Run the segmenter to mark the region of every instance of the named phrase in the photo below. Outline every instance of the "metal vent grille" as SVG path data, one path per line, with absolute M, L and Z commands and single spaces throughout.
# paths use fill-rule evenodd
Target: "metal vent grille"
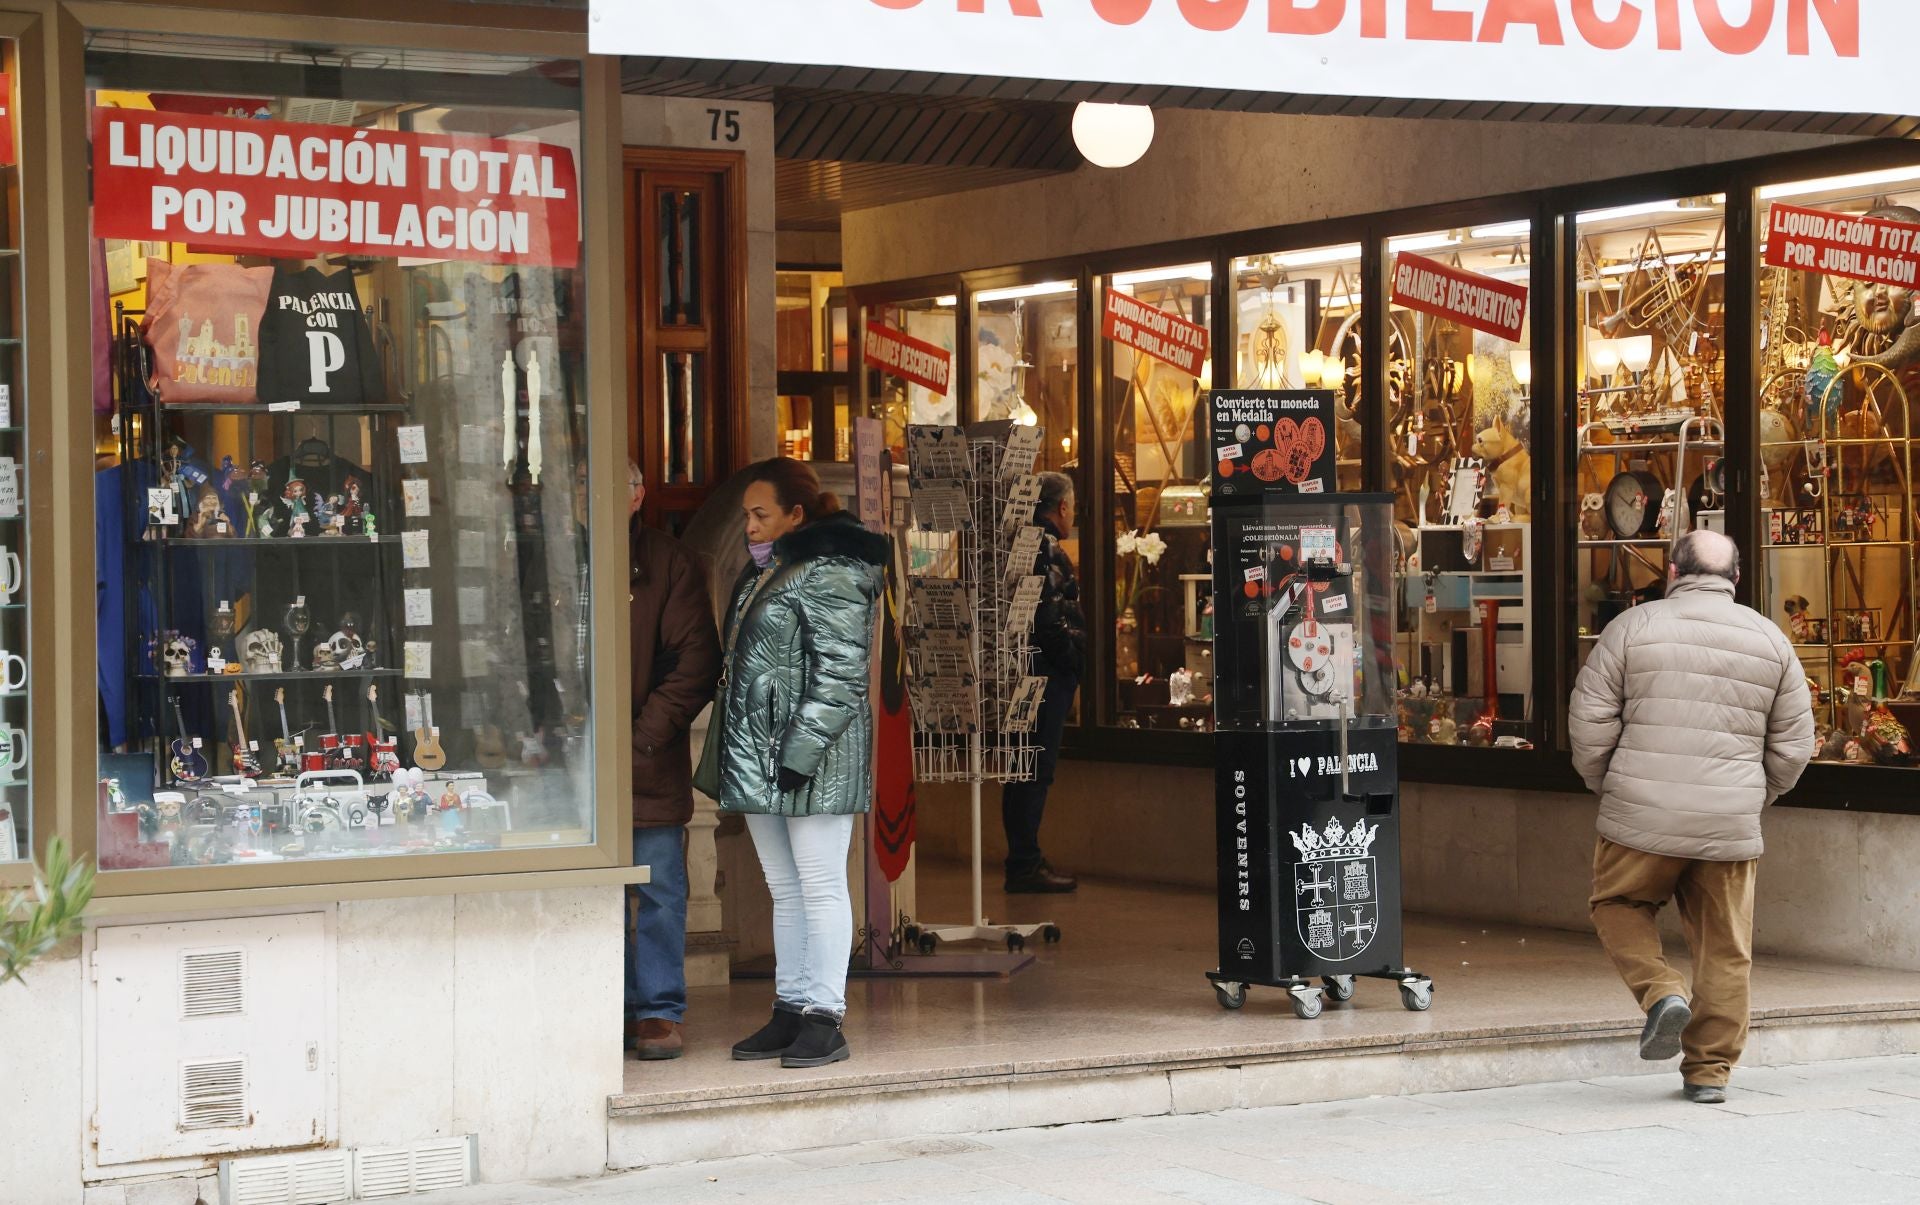
M 180 1070 L 179 1124 L 182 1129 L 234 1128 L 246 1126 L 248 1114 L 246 1099 L 246 1060 L 242 1058 L 182 1062 Z
M 351 1199 L 353 1195 L 351 1180 L 351 1164 L 345 1152 L 340 1152 L 325 1158 L 301 1161 L 292 1164 L 292 1182 L 289 1199 L 290 1205 L 326 1205 Z
M 382 1198 L 407 1195 L 412 1192 L 412 1150 L 405 1148 L 355 1151 L 355 1173 L 357 1196 L 361 1198 Z
M 462 1138 L 422 1143 L 415 1146 L 413 1186 L 417 1193 L 464 1186 L 471 1183 L 473 1147 L 470 1138 Z
M 292 1169 L 283 1161 L 263 1162 L 235 1169 L 230 1173 L 223 1197 L 224 1205 L 286 1205 L 290 1198 L 292 1183 Z
M 242 1014 L 245 1009 L 244 981 L 245 971 L 245 952 L 239 948 L 183 952 L 180 964 L 180 1014 L 182 1019 Z

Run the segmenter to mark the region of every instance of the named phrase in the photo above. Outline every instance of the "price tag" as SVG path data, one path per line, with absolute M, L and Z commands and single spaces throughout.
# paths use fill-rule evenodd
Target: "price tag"
M 406 641 L 404 645 L 404 675 L 409 678 L 427 679 L 432 677 L 432 644 L 428 641 Z
M 403 591 L 404 607 L 404 621 L 407 626 L 421 627 L 432 626 L 433 603 L 431 587 L 408 588 Z
M 420 425 L 401 426 L 397 430 L 399 460 L 403 464 L 425 464 L 428 459 L 427 445 L 424 426 Z
M 405 516 L 412 518 L 423 518 L 431 516 L 429 483 L 424 479 L 407 479 L 402 481 L 404 510 Z

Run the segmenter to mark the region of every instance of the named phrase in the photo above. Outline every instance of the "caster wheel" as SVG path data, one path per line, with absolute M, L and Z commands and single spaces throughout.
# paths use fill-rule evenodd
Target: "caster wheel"
M 1432 984 L 1430 980 L 1403 981 L 1400 985 L 1400 993 L 1404 1007 L 1410 1011 L 1429 1011 L 1432 999 Z
M 1061 941 L 1062 936 L 1061 931 L 1056 925 L 1047 925 L 1042 930 L 1041 935 L 1044 942 L 1050 944 L 1056 944 Z
M 1228 1010 L 1240 1010 L 1245 1004 L 1247 992 L 1247 985 L 1243 983 L 1225 983 L 1215 982 L 1213 986 L 1217 1000 L 1221 1007 Z
M 934 955 L 937 945 L 937 940 L 932 934 L 922 933 L 917 938 L 917 948 L 922 955 Z
M 1293 1008 L 1297 1017 L 1303 1020 L 1309 1020 L 1319 1017 L 1323 1008 L 1323 999 L 1319 989 L 1308 989 L 1290 993 Z
M 1349 975 L 1325 976 L 1322 981 L 1327 998 L 1335 1002 L 1345 1002 L 1351 1000 L 1355 992 L 1355 978 Z
M 1008 933 L 1006 941 L 1007 947 L 1010 953 L 1016 953 L 1023 952 L 1026 946 L 1025 938 L 1016 933 Z

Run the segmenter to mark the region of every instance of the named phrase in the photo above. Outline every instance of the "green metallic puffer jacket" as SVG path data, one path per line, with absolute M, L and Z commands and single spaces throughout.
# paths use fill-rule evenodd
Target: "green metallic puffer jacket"
M 735 586 L 724 621 L 732 636 L 725 654 L 721 721 L 715 730 L 722 742 L 720 807 L 725 811 L 792 816 L 864 813 L 871 803 L 872 716 L 868 700 L 871 640 L 890 541 L 839 511 L 789 534 L 776 543 L 771 565 L 764 573 L 746 572 Z M 811 780 L 796 790 L 781 792 L 777 781 L 782 765 Z

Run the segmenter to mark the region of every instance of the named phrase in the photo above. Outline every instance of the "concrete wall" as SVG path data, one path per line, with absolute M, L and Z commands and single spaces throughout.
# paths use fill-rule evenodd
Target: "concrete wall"
M 627 146 L 736 151 L 745 154 L 747 177 L 747 328 L 743 333 L 749 361 L 750 456 L 761 459 L 777 451 L 775 392 L 777 381 L 774 113 L 772 104 L 649 96 L 622 97 L 623 139 Z M 711 109 L 718 107 L 736 114 L 741 128 L 737 142 L 715 137 Z
M 1070 174 L 848 213 L 843 220 L 844 261 L 849 284 L 866 284 L 1432 204 L 1763 155 L 1838 141 L 1822 137 L 1649 127 L 1317 117 L 1160 110 L 1154 144 L 1142 161 L 1121 171 L 1085 166 Z
M 1403 791 L 1403 895 L 1409 911 L 1590 932 L 1587 905 L 1597 806 L 1591 796 L 1407 783 Z M 1757 884 L 1756 945 L 1762 952 L 1920 971 L 1920 818 L 1776 807 L 1764 818 L 1767 849 Z M 1049 801 L 1041 842 L 1051 862 L 1079 874 L 1211 889 L 1215 881 L 1211 770 L 1065 761 Z M 963 788 L 920 788 L 919 856 L 953 861 L 968 857 L 967 795 Z M 991 876 L 1004 856 L 997 790 L 989 788 L 984 796 L 986 865 Z
M 334 912 L 338 1025 L 338 1146 L 392 1146 L 432 1137 L 478 1133 L 482 1178 L 497 1181 L 597 1175 L 606 1167 L 607 1099 L 622 1088 L 622 888 L 591 888 L 346 902 L 316 910 Z M 83 961 L 79 943 L 30 971 L 27 983 L 0 986 L 0 1201 L 54 1205 L 82 1200 L 84 1162 Z M 167 1172 L 174 1179 L 205 1179 L 216 1167 L 210 1159 L 201 1168 Z M 121 1199 L 95 1190 L 88 1202 Z M 153 919 L 199 920 L 192 914 Z M 113 918 L 116 926 L 146 918 Z

